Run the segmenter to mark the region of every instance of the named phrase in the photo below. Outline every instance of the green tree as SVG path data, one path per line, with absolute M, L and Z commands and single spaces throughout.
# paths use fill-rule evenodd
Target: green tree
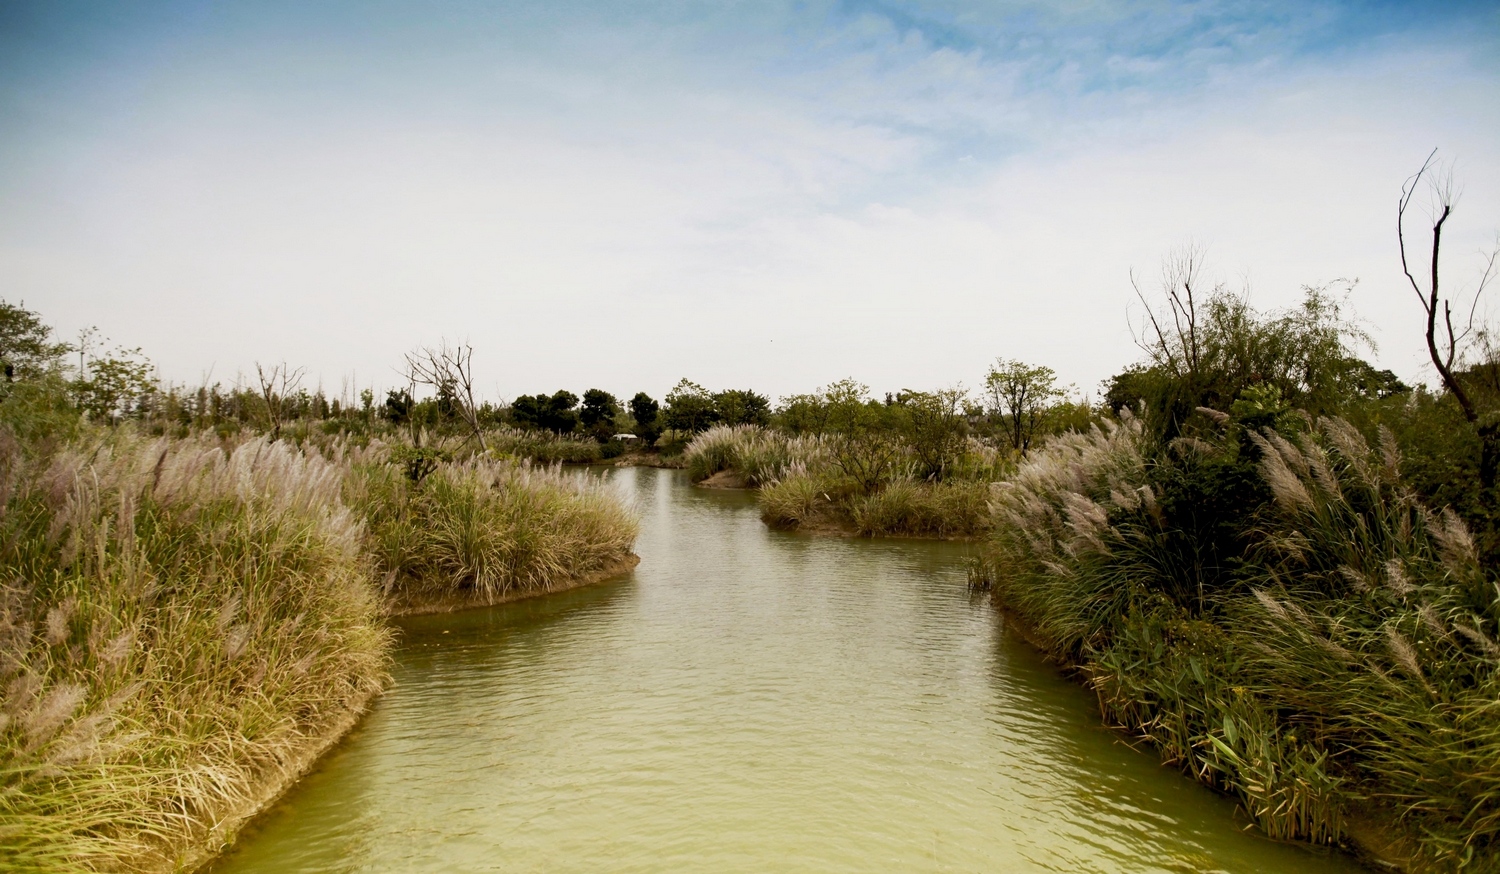
M 667 428 L 690 433 L 701 433 L 719 420 L 712 395 L 702 386 L 683 378 L 667 395 L 662 417 Z
M 382 408 L 382 416 L 392 423 L 399 426 L 406 423 L 414 405 L 413 399 L 407 390 L 389 390 Z
M 1334 288 L 1352 289 L 1352 283 L 1305 287 L 1302 305 L 1285 311 L 1262 313 L 1251 307 L 1246 296 L 1217 284 L 1204 289 L 1202 251 L 1190 248 L 1171 254 L 1163 263 L 1161 306 L 1153 307 L 1137 284 L 1136 295 L 1146 307 L 1146 321 L 1137 334 L 1137 344 L 1147 353 L 1147 362 L 1122 374 L 1107 392 L 1112 406 L 1143 402 L 1138 411 L 1162 443 L 1178 436 L 1201 407 L 1224 411 L 1247 389 L 1258 384 L 1273 384 L 1288 404 L 1316 415 L 1338 414 L 1351 398 L 1350 385 L 1366 365 L 1354 354 L 1357 346 L 1372 347 L 1369 337 L 1343 310 Z
M 1032 366 L 1020 361 L 1000 358 L 988 372 L 985 383 L 985 395 L 991 416 L 1001 423 L 1005 434 L 1014 450 L 1024 455 L 1028 453 L 1046 413 L 1053 404 L 1065 397 L 1066 393 L 1056 385 L 1056 375 L 1052 369 L 1044 366 Z
M 648 446 L 654 445 L 660 434 L 660 429 L 658 425 L 659 409 L 659 403 L 644 392 L 638 392 L 629 402 L 630 413 L 635 422 L 635 434 Z
M 572 433 L 578 425 L 578 413 L 575 409 L 579 401 L 578 396 L 566 390 L 560 390 L 551 395 L 541 394 L 530 396 L 522 395 L 513 402 L 511 408 L 512 421 L 520 426 L 548 430 L 558 434 Z
M 68 344 L 55 342 L 51 338 L 51 328 L 42 322 L 39 314 L 25 309 L 24 304 L 15 305 L 0 299 L 0 361 L 6 382 L 31 378 L 56 365 L 71 348 Z
M 922 478 L 937 481 L 944 479 L 952 465 L 963 455 L 969 426 L 963 414 L 967 393 L 961 389 L 945 389 L 933 392 L 902 391 L 896 401 L 905 414 L 901 422 L 903 433 L 917 464 L 917 472 Z
M 620 403 L 611 393 L 593 387 L 584 393 L 582 406 L 579 412 L 579 418 L 582 425 L 597 441 L 603 443 L 610 439 L 614 433 L 614 418 L 620 413 Z
M 778 425 L 785 430 L 794 434 L 822 434 L 827 430 L 829 409 L 825 399 L 820 393 L 800 394 L 782 398 L 775 418 Z
M 764 426 L 770 423 L 770 406 L 769 399 L 750 390 L 728 390 L 717 393 L 712 396 L 715 411 L 721 423 L 729 425 L 747 424 Z
M 827 436 L 835 464 L 847 479 L 866 495 L 877 491 L 887 482 L 901 457 L 903 448 L 893 422 L 893 414 L 889 408 L 870 399 L 867 386 L 850 378 L 834 382 L 820 391 L 821 401 L 827 412 Z

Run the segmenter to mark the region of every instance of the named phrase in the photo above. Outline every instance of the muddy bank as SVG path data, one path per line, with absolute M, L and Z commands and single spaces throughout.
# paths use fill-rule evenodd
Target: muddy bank
M 630 571 L 639 563 L 640 557 L 631 552 L 614 564 L 594 572 L 566 579 L 547 587 L 512 591 L 488 595 L 478 594 L 468 591 L 428 594 L 416 592 L 387 600 L 386 613 L 390 616 L 406 616 L 453 612 L 461 610 L 489 607 L 600 583 Z
M 732 489 L 745 489 L 750 487 L 746 481 L 738 472 L 731 470 L 721 470 L 694 484 L 703 488 Z

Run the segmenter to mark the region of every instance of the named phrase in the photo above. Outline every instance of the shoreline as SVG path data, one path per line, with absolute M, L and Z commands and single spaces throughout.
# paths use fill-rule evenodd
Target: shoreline
M 266 813 L 359 724 L 375 702 L 385 691 L 384 687 L 365 696 L 316 735 L 309 736 L 309 743 L 296 751 L 288 762 L 267 777 L 245 802 L 232 808 L 221 816 L 201 838 L 192 840 L 185 851 L 172 860 L 164 860 L 159 868 L 149 869 L 167 872 L 204 872 L 219 857 L 234 846 L 241 830 L 253 821 Z
M 1406 831 L 1394 817 L 1378 809 L 1360 805 L 1347 809 L 1343 839 L 1337 845 L 1319 845 L 1304 841 L 1285 842 L 1311 848 L 1328 847 L 1344 854 L 1371 870 L 1381 870 L 1413 874 L 1427 870 L 1418 864 L 1415 848 Z M 992 606 L 1000 615 L 1006 629 L 1013 632 L 1071 682 L 1093 692 L 1089 671 L 1085 666 L 1058 659 L 1044 646 L 1032 628 L 1014 611 L 1003 605 L 993 591 L 988 591 Z M 1143 742 L 1155 752 L 1157 747 L 1144 738 L 1135 736 L 1127 727 L 1112 724 L 1099 713 L 1099 724 L 1120 737 L 1132 748 Z M 1223 797 L 1232 797 L 1210 785 L 1194 779 L 1196 783 Z M 1255 828 L 1262 839 L 1279 842 Z M 1183 773 L 1184 778 L 1193 779 L 1189 774 Z
M 424 596 L 419 595 L 387 600 L 384 615 L 389 618 L 450 613 L 495 606 L 566 591 L 600 583 L 631 570 L 639 564 L 640 557 L 632 552 L 607 567 L 588 573 L 568 578 L 558 584 L 541 588 L 505 592 L 487 597 L 478 597 L 469 594 Z
M 384 683 L 381 688 L 365 695 L 319 732 L 308 737 L 308 743 L 297 750 L 286 763 L 269 773 L 245 801 L 222 814 L 201 836 L 189 838 L 187 848 L 173 858 L 162 856 L 157 864 L 147 859 L 143 870 L 166 872 L 205 872 L 222 855 L 233 847 L 242 829 L 268 812 L 358 726 L 377 700 L 389 689 Z M 499 605 L 598 584 L 630 571 L 640 563 L 640 557 L 632 552 L 604 569 L 570 578 L 552 587 L 507 593 L 491 599 L 457 598 L 430 599 L 393 609 L 388 605 L 383 615 L 386 619 L 408 616 L 450 613 Z

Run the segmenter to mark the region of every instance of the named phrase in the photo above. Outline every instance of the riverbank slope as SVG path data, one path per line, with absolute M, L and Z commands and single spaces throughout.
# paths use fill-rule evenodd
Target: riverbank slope
M 601 580 L 633 565 L 634 517 L 615 497 L 582 476 L 502 461 L 445 462 L 419 481 L 407 476 L 382 444 L 299 449 L 283 441 L 151 438 L 107 428 L 61 442 L 25 444 L 0 432 L 0 480 L 7 484 L 0 544 L 12 582 L 0 588 L 0 744 L 7 790 L 0 796 L 0 867 L 13 871 L 177 870 L 213 856 L 243 822 L 285 790 L 346 732 L 384 687 L 391 635 L 383 617 L 393 611 L 452 609 L 539 594 Z

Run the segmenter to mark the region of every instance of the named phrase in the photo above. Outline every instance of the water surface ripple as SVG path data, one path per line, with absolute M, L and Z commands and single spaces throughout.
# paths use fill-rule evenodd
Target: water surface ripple
M 767 531 L 749 494 L 694 489 L 679 472 L 627 468 L 609 474 L 643 514 L 639 567 L 622 581 L 488 610 L 405 620 L 393 671 L 396 684 L 355 733 L 213 868 L 219 874 L 250 872 L 885 871 L 1353 871 L 1349 861 L 1245 834 L 1232 806 L 1101 729 L 1088 693 L 1063 679 L 964 590 L 963 545 L 817 538 Z

